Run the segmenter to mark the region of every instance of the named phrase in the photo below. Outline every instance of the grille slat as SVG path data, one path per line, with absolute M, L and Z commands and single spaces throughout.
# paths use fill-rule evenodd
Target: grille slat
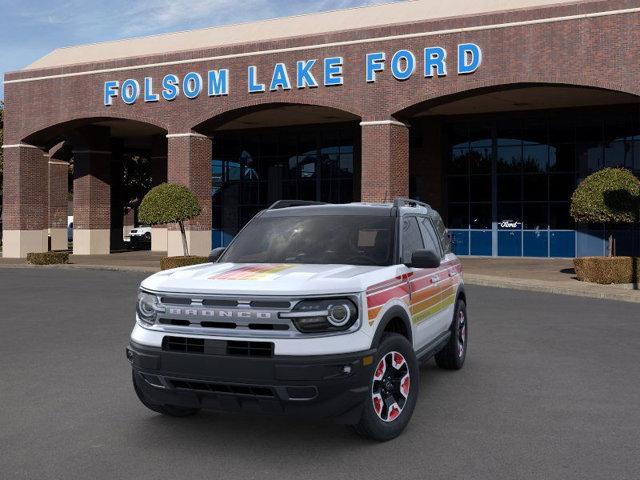
M 174 388 L 179 389 L 192 390 L 196 391 L 239 395 L 271 398 L 275 396 L 273 390 L 269 387 L 250 385 L 236 385 L 217 383 L 196 381 L 190 380 L 168 379 L 168 383 Z
M 184 353 L 211 354 L 248 357 L 259 357 L 264 358 L 273 356 L 274 346 L 273 342 L 259 342 L 212 340 L 186 337 L 175 337 L 167 336 L 163 338 L 162 346 L 163 350 L 168 351 Z

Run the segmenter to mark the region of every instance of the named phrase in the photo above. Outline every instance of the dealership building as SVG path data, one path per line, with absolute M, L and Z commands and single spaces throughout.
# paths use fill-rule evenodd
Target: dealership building
M 604 254 L 608 233 L 615 228 L 619 254 L 632 250 L 639 233 L 618 226 L 576 225 L 569 215 L 569 198 L 581 178 L 609 165 L 640 171 L 640 8 L 638 0 L 418 0 L 58 49 L 25 68 L 5 75 L 3 257 L 17 257 L 51 249 L 66 249 L 68 166 L 73 165 L 74 254 L 108 254 L 122 237 L 123 155 L 139 154 L 151 160 L 151 184 L 176 183 L 190 187 L 201 204 L 203 214 L 186 225 L 191 253 L 205 254 L 213 247 L 225 245 L 254 214 L 280 198 L 336 202 L 381 202 L 403 195 L 428 202 L 441 212 L 451 230 L 457 254 L 482 256 L 567 257 Z M 153 250 L 182 254 L 178 229 L 172 225 L 153 228 Z

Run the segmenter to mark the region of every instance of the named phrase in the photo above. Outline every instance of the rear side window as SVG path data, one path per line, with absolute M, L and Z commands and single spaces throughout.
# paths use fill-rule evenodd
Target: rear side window
M 451 246 L 451 242 L 448 231 L 441 217 L 437 213 L 432 216 L 432 221 L 437 235 L 440 240 L 445 255 L 452 252 Z
M 415 217 L 406 217 L 403 219 L 402 230 L 402 263 L 411 263 L 413 252 L 424 248 L 424 244 L 417 220 Z
M 432 224 L 428 217 L 420 217 L 420 225 L 422 232 L 424 238 L 425 248 L 433 251 L 440 255 L 440 257 L 443 257 L 443 254 L 441 246 Z

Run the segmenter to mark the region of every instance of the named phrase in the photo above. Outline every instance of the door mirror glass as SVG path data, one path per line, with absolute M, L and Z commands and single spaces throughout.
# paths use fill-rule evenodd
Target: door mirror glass
M 421 249 L 423 250 L 417 250 L 413 252 L 411 264 L 406 265 L 413 268 L 438 268 L 441 263 L 441 259 L 439 254 L 432 250 Z
M 220 258 L 225 251 L 227 249 L 224 247 L 219 247 L 212 250 L 208 258 L 209 262 L 214 263 Z

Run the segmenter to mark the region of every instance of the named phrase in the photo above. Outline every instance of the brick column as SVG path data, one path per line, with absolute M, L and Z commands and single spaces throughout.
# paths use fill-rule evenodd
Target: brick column
M 211 249 L 212 209 L 211 186 L 211 172 L 212 142 L 210 138 L 196 133 L 191 132 L 180 134 L 167 134 L 168 144 L 168 182 L 187 186 L 197 197 L 202 208 L 202 214 L 186 224 L 188 246 L 190 255 L 208 255 Z M 178 226 L 174 224 L 169 226 L 168 239 L 168 256 L 184 255 L 181 237 Z
M 74 142 L 74 193 L 73 204 L 74 216 L 73 253 L 79 255 L 104 255 L 110 253 L 111 215 L 111 169 L 112 153 L 109 141 L 109 130 L 92 126 L 79 132 L 77 138 Z
M 163 183 L 167 182 L 167 138 L 164 136 L 154 136 L 152 140 L 151 158 L 150 156 L 151 164 L 152 188 Z M 168 249 L 168 230 L 166 226 L 152 226 L 152 239 L 151 250 L 155 252 L 166 252 Z
M 399 196 L 407 197 L 409 193 L 409 131 L 406 125 L 394 120 L 387 120 L 383 121 L 364 121 L 360 123 L 362 130 L 361 161 L 362 165 L 361 180 L 361 198 L 363 202 L 389 202 Z
M 49 208 L 48 213 L 49 217 L 48 224 L 51 241 L 50 250 L 68 250 L 67 221 L 68 181 L 69 163 L 50 157 L 48 164 L 48 186 Z
M 3 146 L 4 163 L 3 182 L 3 242 L 2 257 L 7 258 L 24 258 L 29 253 L 47 252 L 48 248 L 47 228 L 48 220 L 48 200 L 47 196 L 48 188 L 48 155 L 38 147 L 24 144 Z

